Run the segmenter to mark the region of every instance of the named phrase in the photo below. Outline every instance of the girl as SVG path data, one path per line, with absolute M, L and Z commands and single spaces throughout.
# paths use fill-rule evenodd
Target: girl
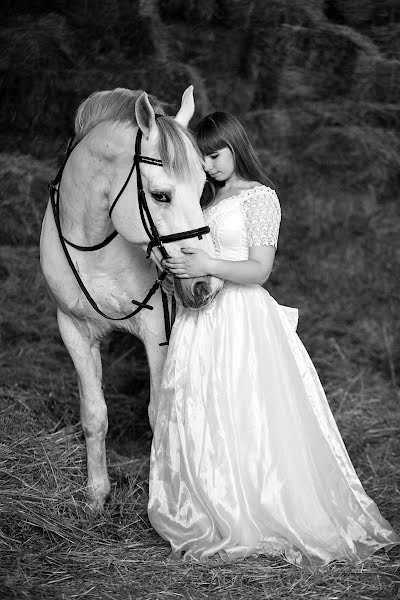
M 204 157 L 206 170 L 214 182 L 216 194 L 203 211 L 215 244 L 216 258 L 196 249 L 185 249 L 181 258 L 169 258 L 164 265 L 175 277 L 183 278 L 212 274 L 225 280 L 224 288 L 209 306 L 198 311 L 181 308 L 175 322 L 165 367 L 151 454 L 149 517 L 152 524 L 162 537 L 170 542 L 173 556 L 202 561 L 213 555 L 229 560 L 256 554 L 283 554 L 294 564 L 316 566 L 337 559 L 361 561 L 380 548 L 397 543 L 399 539 L 362 487 L 345 448 L 314 367 L 296 332 L 297 310 L 280 306 L 261 286 L 270 276 L 277 244 L 281 213 L 278 198 L 263 170 L 241 124 L 231 115 L 219 111 L 203 119 L 197 127 L 197 140 Z

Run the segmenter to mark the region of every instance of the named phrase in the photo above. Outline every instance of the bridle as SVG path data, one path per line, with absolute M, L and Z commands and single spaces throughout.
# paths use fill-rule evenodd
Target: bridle
M 144 228 L 150 240 L 147 249 L 147 254 L 146 259 L 150 257 L 153 248 L 158 248 L 165 260 L 169 256 L 163 245 L 166 243 L 197 237 L 201 240 L 203 235 L 210 232 L 210 228 L 207 226 L 168 235 L 160 235 L 150 213 L 147 202 L 146 195 L 143 188 L 140 163 L 144 163 L 159 166 L 164 166 L 161 160 L 140 155 L 141 148 L 142 132 L 139 128 L 137 134 L 135 144 L 135 152 L 134 159 L 131 170 L 124 184 L 119 193 L 113 202 L 109 211 L 110 218 L 115 207 L 125 188 L 129 181 L 134 169 L 136 168 L 138 201 L 141 219 Z
M 98 306 L 83 282 L 73 262 L 68 250 L 67 245 L 84 252 L 99 250 L 108 244 L 117 236 L 118 232 L 114 231 L 101 242 L 92 246 L 80 246 L 66 239 L 62 234 L 60 218 L 60 185 L 64 169 L 71 154 L 76 146 L 73 135 L 69 141 L 62 165 L 56 176 L 49 184 L 50 199 L 56 226 L 63 251 L 76 280 L 85 296 L 94 310 L 103 317 L 109 320 L 117 321 L 126 320 L 136 315 L 143 309 L 153 310 L 153 306 L 147 303 L 160 287 L 162 298 L 165 328 L 167 341 L 160 344 L 161 346 L 168 344 L 176 311 L 175 296 L 172 297 L 171 306 L 171 316 L 169 315 L 168 298 L 162 287 L 162 283 L 168 274 L 165 270 L 160 272 L 156 266 L 158 277 L 143 301 L 131 300 L 132 304 L 136 305 L 135 310 L 121 317 L 112 317 L 103 312 Z M 159 166 L 164 166 L 161 160 L 141 155 L 142 132 L 139 127 L 135 142 L 135 153 L 130 171 L 121 189 L 114 200 L 109 211 L 110 218 L 115 207 L 126 188 L 136 167 L 138 205 L 142 223 L 149 240 L 146 258 L 149 258 L 153 249 L 158 248 L 164 260 L 169 256 L 163 244 L 196 237 L 202 240 L 202 236 L 210 232 L 210 228 L 207 226 L 168 235 L 160 235 L 155 224 L 148 206 L 145 192 L 143 187 L 140 163 L 144 163 Z

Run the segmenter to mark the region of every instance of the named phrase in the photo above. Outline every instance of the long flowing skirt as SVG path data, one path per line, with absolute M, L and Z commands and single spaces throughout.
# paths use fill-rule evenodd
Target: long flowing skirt
M 161 536 L 170 542 L 173 553 L 202 562 L 214 554 L 229 560 L 256 554 L 283 554 L 293 564 L 318 566 L 340 557 L 358 563 L 380 548 L 398 543 L 400 539 L 365 492 L 351 462 L 329 407 L 316 371 L 295 330 L 293 309 L 282 307 L 260 286 L 227 284 L 211 305 L 198 311 L 182 309 L 174 326 L 159 399 L 152 447 L 148 514 L 152 524 Z

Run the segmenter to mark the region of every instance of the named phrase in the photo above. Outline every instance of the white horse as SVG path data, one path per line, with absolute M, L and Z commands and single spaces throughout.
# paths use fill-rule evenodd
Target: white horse
M 194 111 L 193 86 L 184 92 L 180 109 L 175 118 L 166 116 L 160 104 L 144 92 L 120 89 L 92 94 L 78 109 L 75 122 L 75 145 L 67 160 L 59 183 L 56 210 L 49 204 L 43 221 L 40 245 L 41 265 L 49 290 L 57 305 L 57 316 L 60 333 L 78 374 L 81 422 L 86 440 L 89 502 L 92 508 L 101 508 L 110 490 L 106 464 L 105 438 L 108 426 L 107 409 L 102 389 L 102 371 L 100 351 L 100 339 L 112 329 L 123 329 L 139 337 L 145 345 L 150 371 L 150 391 L 149 418 L 152 428 L 156 419 L 158 391 L 167 348 L 158 345 L 165 340 L 163 310 L 159 290 L 149 301 L 153 309 L 144 308 L 126 320 L 110 320 L 101 314 L 118 319 L 138 309 L 157 278 L 156 264 L 161 269 L 162 245 L 151 250 L 151 260 L 146 260 L 145 250 L 149 242 L 148 230 L 154 232 L 147 219 L 152 219 L 157 235 L 165 238 L 168 255 L 177 256 L 185 245 L 200 247 L 213 255 L 211 236 L 194 237 L 198 228 L 204 229 L 204 219 L 199 202 L 205 180 L 201 157 L 186 127 Z M 209 303 L 222 286 L 222 282 L 213 277 L 175 280 L 175 295 L 183 305 L 197 309 Z M 107 245 L 96 250 L 84 251 L 74 246 L 95 247 L 114 231 L 118 233 Z M 138 203 L 139 187 L 143 188 L 149 212 L 144 218 Z M 141 136 L 140 158 L 133 167 L 137 134 Z M 185 232 L 172 242 L 168 236 Z M 78 283 L 79 278 L 87 293 Z

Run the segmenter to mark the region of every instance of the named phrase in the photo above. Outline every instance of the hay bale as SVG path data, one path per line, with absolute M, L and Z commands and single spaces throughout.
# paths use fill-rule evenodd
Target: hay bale
M 55 168 L 50 161 L 43 161 L 35 159 L 29 155 L 0 153 L 0 245 L 38 245 L 40 236 L 41 225 L 48 199 L 47 184 L 54 175 Z
M 172 19 L 177 19 L 195 23 L 199 21 L 208 23 L 212 20 L 217 3 L 216 0 L 203 0 L 201 3 L 196 0 L 163 0 L 159 3 L 160 16 L 167 22 Z
M 396 177 L 400 168 L 400 141 L 397 135 L 393 132 L 367 126 L 361 127 L 357 125 L 350 124 L 346 127 L 338 126 L 327 126 L 315 131 L 303 153 L 302 160 L 306 162 L 328 182 L 340 181 L 342 186 L 346 186 L 358 188 L 374 188 L 379 196 L 385 195 L 388 187 Z
M 68 126 L 69 107 L 74 97 L 68 72 L 74 63 L 74 37 L 64 17 L 58 14 L 49 14 L 34 20 L 29 15 L 19 18 L 14 25 L 3 29 L 0 33 L 0 49 L 2 60 L 0 68 L 3 90 L 3 109 L 0 115 L 0 125 L 4 131 L 9 131 L 11 122 L 14 131 L 26 135 L 27 130 L 32 134 L 51 130 L 54 135 L 64 131 Z
M 110 89 L 118 86 L 133 89 L 142 89 L 155 96 L 164 104 L 167 114 L 173 114 L 178 110 L 183 92 L 189 85 L 193 84 L 195 88 L 196 112 L 202 115 L 209 112 L 210 103 L 206 86 L 203 78 L 195 67 L 187 64 L 170 60 L 154 58 L 150 66 L 144 67 L 139 64 L 133 70 L 131 60 L 125 57 L 119 60 L 118 71 L 115 71 L 115 55 L 109 54 L 98 58 L 95 65 L 87 68 L 84 78 L 80 73 L 75 82 L 75 88 L 80 102 L 95 90 Z M 71 111 L 71 120 L 74 115 Z
M 293 166 L 291 156 L 291 150 L 288 145 L 288 141 L 291 134 L 292 124 L 289 110 L 286 108 L 270 108 L 270 109 L 250 111 L 245 114 L 242 121 L 269 177 L 276 184 L 278 189 L 285 186 L 288 176 L 293 170 Z
M 374 27 L 371 32 L 371 36 L 372 38 L 386 58 L 400 60 L 400 23 L 391 23 L 385 26 Z
M 379 57 L 379 50 L 369 38 L 345 26 L 333 25 L 329 23 L 320 23 L 314 27 L 293 26 L 286 30 L 286 57 L 282 67 L 279 96 L 282 102 L 298 102 L 299 98 L 309 97 L 314 100 L 329 100 L 334 97 L 347 95 L 352 84 L 356 65 L 359 56 Z
M 399 6 L 397 0 L 379 0 L 379 3 L 375 0 L 327 0 L 325 9 L 329 16 L 338 22 L 343 23 L 352 27 L 361 29 L 369 26 L 372 24 L 383 24 L 397 19 L 400 15 Z
M 0 52 L 2 57 L 0 68 L 3 90 L 3 110 L 0 116 L 0 125 L 5 135 L 9 134 L 11 125 L 13 133 L 25 137 L 28 130 L 31 138 L 36 135 L 53 137 L 70 135 L 74 111 L 80 101 L 96 90 L 114 88 L 118 86 L 136 89 L 140 87 L 135 81 L 135 75 L 148 69 L 149 63 L 155 58 L 166 54 L 164 31 L 154 2 L 138 3 L 133 7 L 126 4 L 119 6 L 111 0 L 99 4 L 92 1 L 73 8 L 67 17 L 58 13 L 53 13 L 36 17 L 26 15 L 14 19 L 13 23 L 0 31 Z
M 348 100 L 335 103 L 303 101 L 280 108 L 248 112 L 244 120 L 256 145 L 260 150 L 271 154 L 273 163 L 275 156 L 279 165 L 277 182 L 299 187 L 305 182 L 316 189 L 333 187 L 336 191 L 338 181 L 342 190 L 367 193 L 371 188 L 379 199 L 393 199 L 397 179 L 400 167 L 400 140 L 395 128 L 396 123 L 400 122 L 400 107 L 390 106 L 375 103 L 362 103 Z
M 356 67 L 354 73 L 351 94 L 356 99 L 364 101 L 392 104 L 397 104 L 400 96 L 400 60 L 392 59 L 387 59 L 381 56 L 370 57 L 361 54 L 358 58 Z
M 137 80 L 142 88 L 150 91 L 164 102 L 167 106 L 167 112 L 173 114 L 179 109 L 181 97 L 183 92 L 189 85 L 193 84 L 195 89 L 196 107 L 196 112 L 201 115 L 209 113 L 210 103 L 206 86 L 203 78 L 195 67 L 179 62 L 160 59 L 152 62 L 151 68 L 140 74 Z

